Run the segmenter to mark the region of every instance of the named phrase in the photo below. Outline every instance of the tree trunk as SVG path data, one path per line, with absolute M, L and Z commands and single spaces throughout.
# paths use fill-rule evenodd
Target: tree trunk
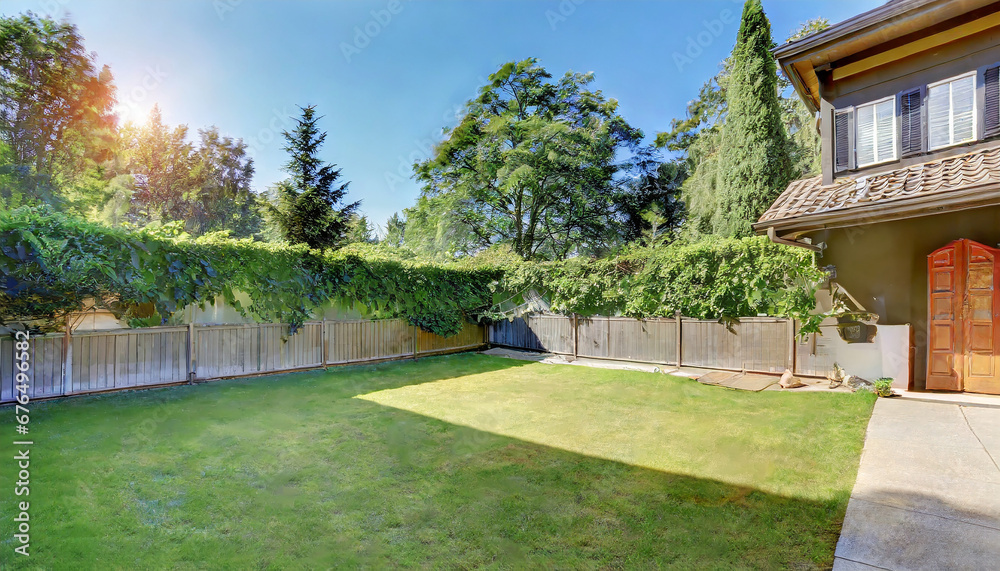
M 516 194 L 515 202 L 514 215 L 515 232 L 514 247 L 515 253 L 526 259 L 527 253 L 524 248 L 523 237 L 522 203 L 523 197 L 523 190 L 519 189 Z

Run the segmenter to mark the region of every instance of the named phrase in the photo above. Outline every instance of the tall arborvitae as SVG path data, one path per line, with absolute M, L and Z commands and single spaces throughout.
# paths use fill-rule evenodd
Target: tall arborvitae
M 726 93 L 728 108 L 719 160 L 720 176 L 718 211 L 713 224 L 716 233 L 731 236 L 747 236 L 753 233 L 751 226 L 784 189 L 792 176 L 786 132 L 782 122 L 777 85 L 776 63 L 770 51 L 773 46 L 770 25 L 759 0 L 748 0 L 745 4 L 740 28 L 730 62 L 730 76 Z
M 359 202 L 343 205 L 349 183 L 336 184 L 342 172 L 334 165 L 325 163 L 317 155 L 326 137 L 326 133 L 320 132 L 317 126 L 318 120 L 313 106 L 302 108 L 302 116 L 292 131 L 282 133 L 288 142 L 285 148 L 291 157 L 284 169 L 291 177 L 275 186 L 275 203 L 270 210 L 271 217 L 286 240 L 293 244 L 304 243 L 316 249 L 338 247 L 343 244 Z

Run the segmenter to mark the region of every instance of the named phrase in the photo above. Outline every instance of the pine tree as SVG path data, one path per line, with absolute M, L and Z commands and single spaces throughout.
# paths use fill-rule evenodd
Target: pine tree
M 730 61 L 730 77 L 726 94 L 728 113 L 723 131 L 723 143 L 719 159 L 721 175 L 717 214 L 713 225 L 716 233 L 731 236 L 748 236 L 753 234 L 751 226 L 785 188 L 792 174 L 786 131 L 782 122 L 777 85 L 776 63 L 770 51 L 773 46 L 770 25 L 759 0 L 746 0 L 736 43 Z
M 342 171 L 332 164 L 327 164 L 318 157 L 318 152 L 328 134 L 319 131 L 314 105 L 302 108 L 302 115 L 292 132 L 284 131 L 283 135 L 287 142 L 285 149 L 291 157 L 284 169 L 291 177 L 277 184 L 272 190 L 275 200 L 269 209 L 270 218 L 287 241 L 294 244 L 304 243 L 315 249 L 336 248 L 345 243 L 352 217 L 361 202 L 342 204 L 347 194 L 348 182 L 338 183 Z

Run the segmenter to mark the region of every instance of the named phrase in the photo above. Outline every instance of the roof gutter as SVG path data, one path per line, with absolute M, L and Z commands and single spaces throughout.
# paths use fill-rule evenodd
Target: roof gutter
M 767 236 L 772 243 L 783 245 L 803 248 L 815 252 L 822 252 L 822 248 L 820 245 L 816 245 L 809 243 L 784 239 L 777 236 L 775 228 L 772 226 L 767 228 Z

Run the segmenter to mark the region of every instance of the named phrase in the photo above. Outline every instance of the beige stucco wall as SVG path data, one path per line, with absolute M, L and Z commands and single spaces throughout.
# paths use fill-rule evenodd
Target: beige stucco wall
M 815 243 L 826 242 L 826 250 L 816 258 L 819 266 L 836 266 L 836 282 L 847 290 L 868 310 L 880 314 L 879 325 L 912 325 L 914 330 L 914 374 L 915 388 L 924 388 L 926 375 L 928 293 L 927 255 L 957 239 L 967 238 L 995 248 L 1000 242 L 1000 206 L 940 214 L 900 221 L 879 223 L 843 229 L 825 230 L 809 234 Z

